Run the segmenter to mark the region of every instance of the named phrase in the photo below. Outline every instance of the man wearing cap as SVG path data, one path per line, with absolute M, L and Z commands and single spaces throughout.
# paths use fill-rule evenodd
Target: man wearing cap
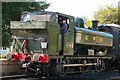
M 61 33 L 62 38 L 61 42 L 62 40 L 62 43 L 60 53 L 60 55 L 63 55 L 64 51 L 64 46 L 65 40 L 64 42 L 64 37 L 68 30 L 68 25 L 65 19 L 64 21 L 63 19 L 62 24 L 60 27 L 61 32 L 62 34 Z
M 61 30 L 62 34 L 66 34 L 68 29 L 68 23 L 67 25 L 66 20 L 64 20 L 62 21 Z

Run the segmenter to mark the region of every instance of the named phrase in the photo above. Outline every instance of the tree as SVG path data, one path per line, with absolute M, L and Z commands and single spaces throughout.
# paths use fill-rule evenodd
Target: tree
M 86 23 L 87 28 L 88 27 L 92 27 L 92 21 L 91 20 L 87 20 Z
M 43 2 L 3 2 L 2 5 L 2 47 L 6 47 L 10 46 L 11 38 L 10 40 L 11 36 L 10 25 L 10 21 L 19 21 L 20 19 L 21 13 L 25 11 L 45 11 L 45 9 L 46 9 L 49 7 L 49 3 Z
M 110 23 L 119 24 L 118 17 L 118 7 L 109 6 L 105 6 L 105 8 L 101 8 L 101 9 L 95 12 L 94 13 L 94 18 L 100 22 L 101 24 Z
M 86 26 L 85 27 L 85 28 L 92 27 L 92 21 L 87 18 L 89 17 L 85 16 L 82 16 L 82 20 L 83 19 Z

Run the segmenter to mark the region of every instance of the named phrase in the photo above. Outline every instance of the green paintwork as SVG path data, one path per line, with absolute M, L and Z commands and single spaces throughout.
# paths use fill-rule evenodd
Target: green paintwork
M 73 52 L 74 46 L 74 24 L 75 26 L 74 22 L 71 22 L 69 26 L 69 29 L 66 35 L 65 36 L 65 41 L 66 39 L 65 44 L 65 52 L 66 54 L 64 55 L 73 55 L 74 51 Z
M 49 34 L 49 54 L 54 55 L 59 55 L 59 52 L 61 48 L 61 43 L 62 45 L 61 40 L 60 27 L 58 23 L 50 22 L 48 22 L 48 29 L 47 27 Z M 72 55 L 73 54 L 73 50 L 74 42 L 73 44 L 74 40 L 74 32 L 73 34 L 74 26 L 73 28 L 72 23 L 70 23 L 69 30 L 65 36 L 64 35 L 65 39 L 65 44 L 64 48 L 65 52 L 64 50 L 64 55 Z
M 76 43 L 78 43 L 78 44 L 88 44 L 88 45 L 101 45 L 101 46 L 112 46 L 113 45 L 112 42 L 113 42 L 113 38 L 112 37 L 100 36 L 95 34 L 81 33 L 80 32 L 79 33 L 76 33 Z M 86 36 L 88 36 L 88 40 L 86 39 Z M 95 37 L 93 38 L 93 37 Z M 94 39 L 94 38 L 96 38 Z
M 36 21 L 38 22 L 34 21 L 26 22 L 15 21 L 11 21 L 10 23 L 11 25 L 11 29 L 45 29 L 46 27 L 46 22 L 44 21 Z
M 58 40 L 57 38 L 58 36 L 59 32 L 60 34 L 60 28 L 58 23 L 52 22 L 48 22 L 47 27 L 48 25 L 47 30 L 48 28 L 49 38 L 49 46 L 48 44 L 49 48 L 49 54 L 52 55 L 58 55 L 58 44 L 57 46 L 58 42 L 57 44 Z

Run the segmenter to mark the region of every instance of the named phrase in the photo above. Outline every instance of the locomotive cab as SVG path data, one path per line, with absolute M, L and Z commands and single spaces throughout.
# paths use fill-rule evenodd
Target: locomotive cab
M 73 54 L 73 49 L 74 33 L 72 32 L 74 29 L 72 21 L 73 21 L 74 17 L 67 15 L 55 12 L 24 12 L 21 17 L 21 21 L 11 21 L 11 30 L 13 34 L 13 37 L 16 37 L 17 41 L 13 41 L 12 45 L 12 49 L 11 52 L 15 52 L 29 54 L 33 57 L 31 59 L 36 61 L 43 62 L 44 64 L 44 60 L 42 61 L 38 60 L 37 56 L 39 56 L 36 54 L 47 54 L 47 56 L 50 55 L 60 55 L 60 51 L 63 50 L 62 56 L 63 55 L 69 55 Z M 65 20 L 68 26 L 67 32 L 65 36 L 64 34 L 64 45 L 62 41 L 61 31 L 60 27 L 61 27 L 63 19 L 64 20 Z M 46 59 L 46 56 L 42 56 L 45 58 L 46 64 L 49 61 L 47 57 Z M 73 37 L 70 36 L 73 35 Z M 15 40 L 14 38 L 13 40 Z M 35 57 L 34 55 L 35 53 Z M 70 25 L 72 26 L 69 26 Z M 34 59 L 35 58 L 37 59 Z

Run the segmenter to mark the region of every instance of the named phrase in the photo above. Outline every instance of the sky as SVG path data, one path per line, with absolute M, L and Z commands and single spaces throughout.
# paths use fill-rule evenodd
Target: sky
M 50 3 L 50 5 L 48 9 L 45 10 L 48 11 L 58 12 L 70 15 L 76 17 L 81 17 L 86 16 L 89 18 L 87 19 L 92 19 L 94 12 L 100 9 L 100 8 L 106 6 L 104 5 L 109 5 L 118 6 L 118 3 L 120 0 L 41 0 L 43 1 L 47 1 L 45 2 Z M 40 0 L 35 0 L 38 1 L 42 1 Z

